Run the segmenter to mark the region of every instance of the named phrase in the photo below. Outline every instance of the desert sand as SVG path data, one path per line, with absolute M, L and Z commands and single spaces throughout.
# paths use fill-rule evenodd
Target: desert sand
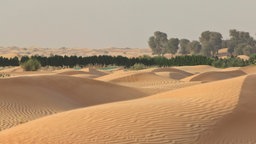
M 107 55 L 116 56 L 120 55 L 128 57 L 136 57 L 145 55 L 152 56 L 152 53 L 150 48 L 117 48 L 113 47 L 109 48 L 100 48 L 96 49 L 86 48 L 68 48 L 64 47 L 60 48 L 50 48 L 30 47 L 24 48 L 13 46 L 11 47 L 0 47 L 0 56 L 6 57 L 8 58 L 18 56 L 16 57 L 27 56 L 39 55 L 43 56 L 60 55 L 64 56 L 65 55 L 72 56 L 70 55 L 82 56 L 86 56 L 103 55 Z
M 36 144 L 59 143 L 75 144 L 91 143 L 100 144 L 107 143 L 126 144 L 130 143 L 183 144 L 251 144 L 256 143 L 256 102 L 254 89 L 256 84 L 256 66 L 251 66 L 240 68 L 219 69 L 208 66 L 183 66 L 185 67 L 151 68 L 137 71 L 133 70 L 125 70 L 119 69 L 111 71 L 103 71 L 96 68 L 85 68 L 80 70 L 68 69 L 64 69 L 33 72 L 24 72 L 18 67 L 0 70 L 0 73 L 9 73 L 10 77 L 0 79 L 1 94 L 0 97 L 0 144 Z

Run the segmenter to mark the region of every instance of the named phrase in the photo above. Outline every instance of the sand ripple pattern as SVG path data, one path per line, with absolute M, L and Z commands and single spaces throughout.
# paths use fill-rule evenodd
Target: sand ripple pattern
M 134 74 L 116 79 L 115 79 L 110 82 L 117 84 L 130 87 L 136 88 L 150 94 L 155 94 L 161 92 L 167 91 L 190 86 L 198 84 L 200 84 L 200 82 L 185 82 L 169 78 L 159 76 L 153 72 L 146 72 L 144 73 Z M 173 74 L 172 72 L 170 75 Z
M 70 111 L 47 117 L 4 131 L 0 132 L 0 143 L 24 143 L 28 144 L 37 143 L 41 144 L 54 143 L 58 144 L 65 143 L 70 144 L 74 143 L 79 144 L 93 143 L 102 144 L 108 143 L 115 144 L 130 144 L 134 143 L 143 144 L 153 143 L 160 144 L 195 144 L 203 142 L 202 137 L 212 136 L 208 132 L 213 130 L 216 125 L 223 120 L 223 117 L 234 113 L 239 105 L 241 98 L 240 96 L 246 76 L 222 81 L 212 82 L 170 91 L 159 94 L 149 97 L 134 100 L 102 105 Z M 238 141 L 227 142 L 230 143 L 238 143 L 244 141 Z M 227 141 L 222 140 L 222 144 L 226 144 Z M 211 144 L 211 140 L 205 143 Z M 252 138 L 250 142 L 254 142 Z
M 97 81 L 93 80 L 79 78 L 68 76 L 53 75 L 51 76 L 34 76 L 20 77 L 5 79 L 0 79 L 0 131 L 13 127 L 17 125 L 25 123 L 38 118 L 57 113 L 78 108 L 111 102 L 139 98 L 146 95 L 144 93 L 137 91 L 133 89 Z

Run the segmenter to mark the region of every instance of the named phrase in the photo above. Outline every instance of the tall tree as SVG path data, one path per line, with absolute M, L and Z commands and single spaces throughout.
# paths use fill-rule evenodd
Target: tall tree
M 175 54 L 176 54 L 178 49 L 179 49 L 179 39 L 177 38 L 172 38 L 168 40 L 168 48 L 167 46 L 168 50 L 167 49 L 168 53 Z
M 228 48 L 230 53 L 232 54 L 234 51 L 236 55 L 242 55 L 240 54 L 250 55 L 250 54 L 255 52 L 256 46 L 256 42 L 253 37 L 250 36 L 249 32 L 238 31 L 234 29 L 230 30 L 230 43 Z
M 202 54 L 209 57 L 210 56 L 214 56 L 218 54 L 218 50 L 221 48 L 222 44 L 222 35 L 220 33 L 216 32 L 215 32 L 206 31 L 201 34 L 200 41 L 202 45 Z
M 153 54 L 157 54 L 156 46 L 155 37 L 153 36 L 152 35 L 149 39 L 148 44 L 151 49 Z
M 187 39 L 181 39 L 179 42 L 180 46 L 179 53 L 182 54 L 189 54 L 190 52 L 189 45 L 190 41 Z
M 201 49 L 201 45 L 199 41 L 194 41 L 190 42 L 188 46 L 190 50 L 191 54 L 195 55 L 200 53 Z
M 159 31 L 156 31 L 154 34 L 154 36 L 150 37 L 148 43 L 153 52 L 153 54 L 162 55 L 164 55 L 166 53 L 168 42 L 167 34 Z

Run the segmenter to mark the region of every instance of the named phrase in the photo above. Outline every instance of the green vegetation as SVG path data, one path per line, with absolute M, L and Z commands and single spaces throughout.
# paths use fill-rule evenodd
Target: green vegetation
M 118 68 L 118 66 L 113 66 L 109 65 L 111 66 L 105 66 L 107 67 L 98 68 L 101 70 L 107 71 L 111 71 Z
M 216 32 L 215 32 L 206 31 L 201 34 L 200 40 L 202 47 L 201 54 L 208 57 L 215 56 L 218 54 L 218 50 L 222 48 L 222 35 L 220 33 Z
M 169 59 L 165 57 L 161 56 L 157 56 L 153 57 L 145 56 L 135 58 L 131 58 L 120 56 L 91 56 L 87 57 L 67 56 L 58 56 L 56 55 L 48 57 L 38 56 L 32 56 L 31 58 L 27 57 L 23 57 L 17 62 L 21 64 L 25 71 L 33 71 L 38 70 L 41 66 L 46 67 L 67 67 L 80 69 L 81 67 L 92 66 L 106 67 L 106 69 L 112 69 L 111 65 L 115 67 L 121 66 L 126 68 L 141 69 L 145 67 L 156 66 L 162 67 L 173 66 L 182 66 L 205 65 L 211 65 L 217 67 L 235 67 L 239 66 L 239 67 L 248 65 L 252 64 L 256 64 L 256 54 L 250 56 L 250 60 L 244 60 L 234 56 L 226 59 L 221 59 L 217 57 L 208 57 L 200 55 L 183 55 L 174 57 Z M 6 63 L 0 63 L 0 66 L 7 66 Z M 8 66 L 17 66 L 16 65 L 7 65 Z M 12 63 L 7 61 L 8 64 Z
M 0 78 L 3 78 L 10 77 L 10 74 L 2 73 L 0 73 Z
M 77 64 L 78 65 L 76 65 L 72 68 L 75 70 L 81 70 L 83 68 L 81 66 Z
M 159 31 L 156 31 L 154 34 L 154 36 L 151 36 L 149 39 L 148 45 L 149 43 L 149 45 L 152 49 L 153 54 L 163 55 L 167 52 L 167 48 L 166 50 L 168 43 L 167 34 L 164 33 Z
M 212 66 L 220 68 L 233 67 L 241 67 L 249 65 L 251 63 L 248 61 L 244 61 L 246 60 L 241 59 L 238 57 L 229 57 L 231 58 L 223 59 L 218 59 L 218 58 L 212 62 Z
M 10 58 L 6 58 L 1 56 L 0 59 L 0 67 L 13 66 L 19 66 L 19 61 L 18 57 Z
M 255 54 L 251 55 L 251 56 L 249 60 L 250 64 L 256 64 L 256 54 Z
M 131 65 L 131 69 L 134 70 L 139 70 L 146 69 L 148 67 L 141 63 L 135 63 L 132 67 Z
M 190 41 L 187 39 L 181 39 L 180 42 L 180 49 L 179 53 L 185 55 L 185 54 L 189 54 L 190 52 L 189 45 Z
M 38 71 L 36 70 L 40 69 L 41 65 L 39 61 L 37 59 L 31 58 L 29 59 L 23 63 L 21 64 L 22 68 L 26 71 Z
M 187 39 L 170 38 L 169 41 L 167 34 L 163 32 L 157 31 L 153 34 L 155 35 L 149 38 L 148 44 L 150 48 L 151 48 L 154 55 L 160 55 L 162 56 L 167 53 L 173 54 L 192 55 L 190 54 L 197 55 L 201 55 L 209 57 L 214 57 L 218 55 L 218 53 L 219 49 L 224 48 L 228 48 L 228 52 L 230 56 L 245 55 L 249 56 L 250 55 L 256 53 L 256 40 L 254 40 L 253 36 L 252 38 L 248 32 L 239 31 L 235 30 L 230 30 L 230 38 L 231 39 L 223 40 L 222 34 L 218 32 L 206 31 L 202 32 L 199 41 L 191 41 Z

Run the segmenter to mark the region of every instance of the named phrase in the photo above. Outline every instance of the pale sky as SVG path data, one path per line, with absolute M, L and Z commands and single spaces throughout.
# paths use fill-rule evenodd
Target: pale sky
M 252 36 L 255 36 L 256 30 L 256 0 L 0 0 L 0 46 L 12 46 L 29 47 L 33 46 L 46 47 L 52 47 L 56 48 L 61 47 L 99 48 L 112 47 L 136 47 L 143 48 L 147 47 L 147 41 L 154 31 L 162 31 L 167 33 L 169 37 L 187 38 L 191 40 L 197 40 L 201 33 L 206 30 L 217 31 L 222 33 L 225 38 L 228 37 L 230 29 L 236 29 L 250 32 Z

